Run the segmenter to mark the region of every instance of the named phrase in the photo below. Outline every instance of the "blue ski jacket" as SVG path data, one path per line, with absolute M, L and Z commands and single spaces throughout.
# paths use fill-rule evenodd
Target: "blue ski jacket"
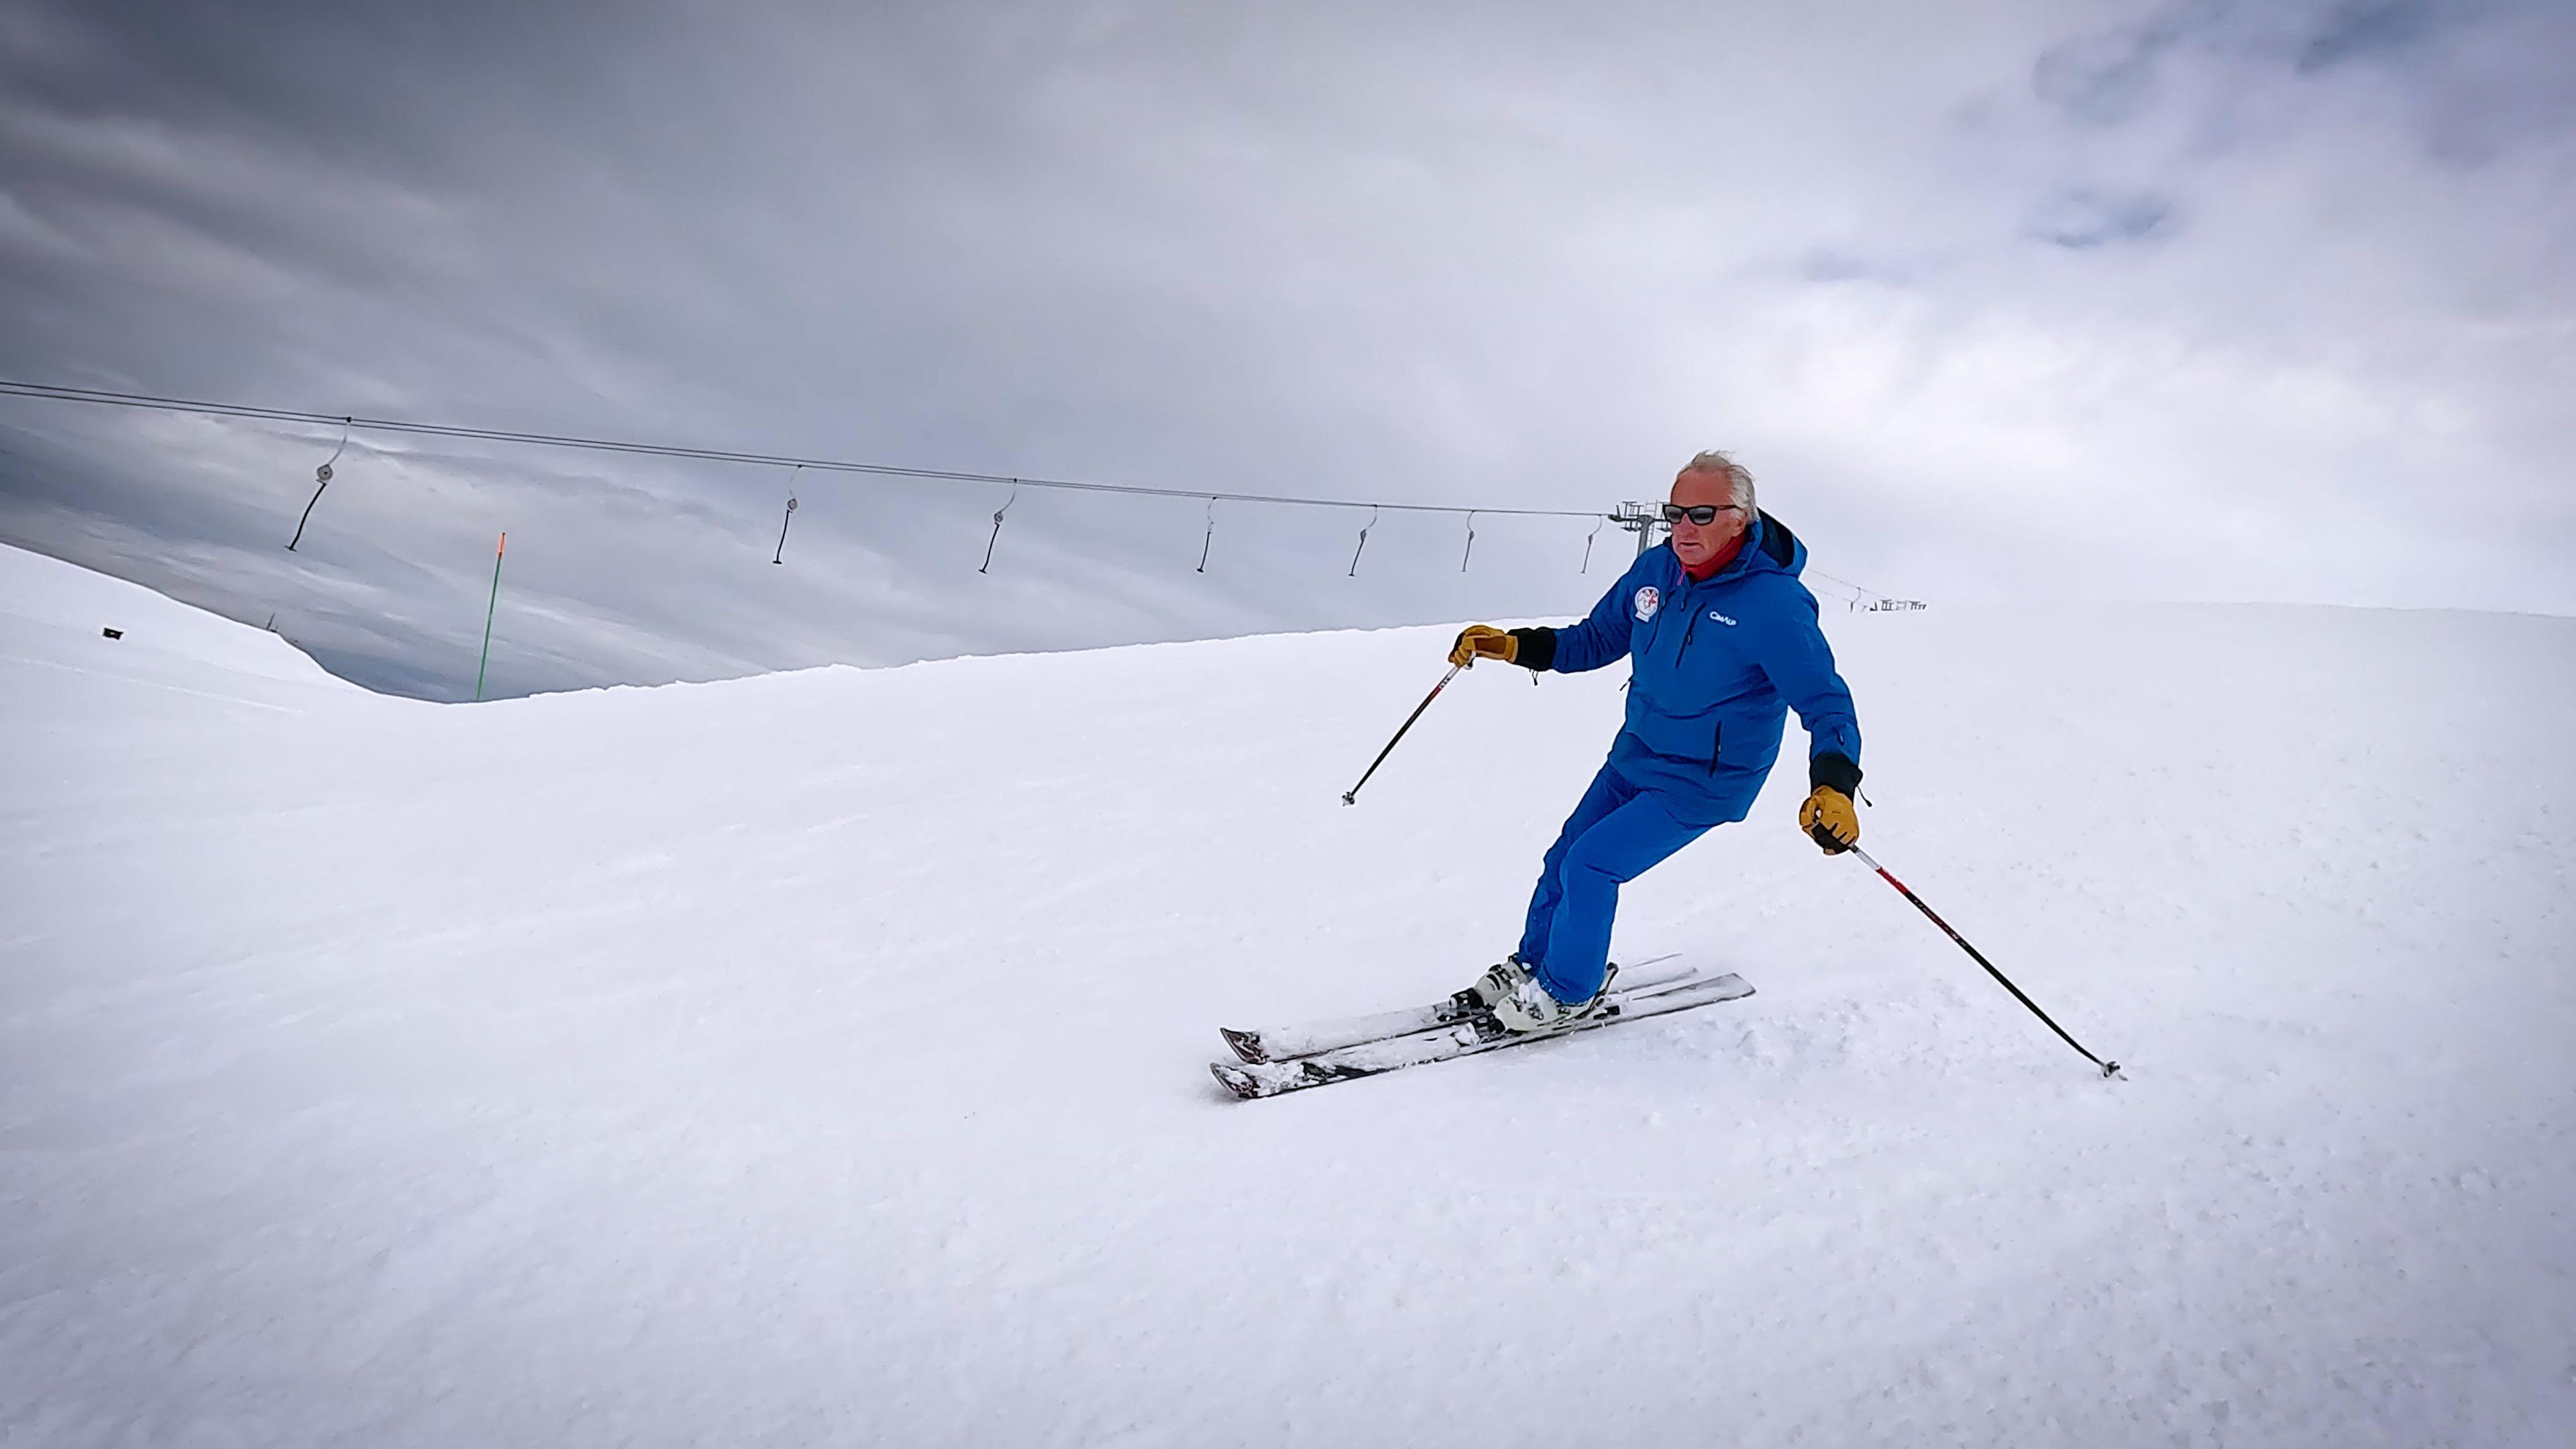
M 1787 709 L 1794 707 L 1810 735 L 1811 781 L 1853 792 L 1859 783 L 1860 736 L 1853 702 L 1820 628 L 1817 600 L 1800 581 L 1807 551 L 1789 530 L 1766 513 L 1757 515 L 1734 559 L 1706 581 L 1691 580 L 1667 544 L 1646 551 L 1581 622 L 1562 628 L 1512 631 L 1521 642 L 1515 661 L 1534 669 L 1582 673 L 1626 657 L 1632 666 L 1624 726 L 1611 747 L 1607 765 L 1634 786 L 1657 796 L 1684 824 L 1706 826 L 1744 819 L 1777 759 Z

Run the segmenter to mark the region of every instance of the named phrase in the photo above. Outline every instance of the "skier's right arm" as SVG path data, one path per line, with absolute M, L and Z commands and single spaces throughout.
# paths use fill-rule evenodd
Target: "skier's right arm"
M 1629 605 L 1635 589 L 1629 575 L 1624 575 L 1603 595 L 1583 621 L 1561 628 L 1516 629 L 1510 632 L 1518 643 L 1515 661 L 1536 671 L 1582 672 L 1600 668 L 1628 655 L 1633 617 Z

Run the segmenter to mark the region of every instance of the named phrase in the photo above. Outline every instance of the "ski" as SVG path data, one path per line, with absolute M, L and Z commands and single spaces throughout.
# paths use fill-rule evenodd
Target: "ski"
M 1220 1035 L 1241 1061 L 1253 1065 L 1285 1061 L 1390 1038 L 1406 1036 L 1470 1019 L 1477 1011 L 1461 1002 L 1462 992 L 1427 1006 L 1262 1029 L 1219 1028 Z M 1613 982 L 1618 993 L 1642 992 L 1670 986 L 1699 975 L 1695 968 L 1682 964 L 1678 952 L 1618 966 Z
M 1663 1015 L 1750 996 L 1755 989 L 1738 975 L 1729 973 L 1666 989 L 1647 988 L 1614 994 L 1597 1014 L 1559 1031 L 1526 1035 L 1485 1036 L 1474 1021 L 1462 1021 L 1405 1036 L 1369 1042 L 1281 1062 L 1258 1064 L 1212 1063 L 1209 1070 L 1237 1099 L 1252 1100 L 1519 1045 L 1556 1039 L 1621 1022 Z

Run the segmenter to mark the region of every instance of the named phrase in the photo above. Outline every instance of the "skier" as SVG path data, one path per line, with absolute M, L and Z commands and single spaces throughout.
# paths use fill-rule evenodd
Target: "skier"
M 1757 508 L 1752 474 L 1720 450 L 1698 453 L 1676 476 L 1661 516 L 1671 529 L 1669 543 L 1645 551 L 1581 622 L 1557 629 L 1471 626 L 1459 635 L 1449 659 L 1459 666 L 1490 658 L 1540 671 L 1587 672 L 1625 656 L 1632 663 L 1624 723 L 1603 765 L 1546 853 L 1517 951 L 1486 971 L 1469 990 L 1511 1032 L 1549 1031 L 1596 1012 L 1606 993 L 1607 955 L 1619 888 L 1714 827 L 1745 818 L 1778 756 L 1786 709 L 1794 706 L 1810 736 L 1810 794 L 1799 811 L 1799 824 L 1830 855 L 1858 844 L 1859 733 L 1853 703 L 1819 627 L 1817 601 L 1799 579 L 1807 551 L 1786 527 Z

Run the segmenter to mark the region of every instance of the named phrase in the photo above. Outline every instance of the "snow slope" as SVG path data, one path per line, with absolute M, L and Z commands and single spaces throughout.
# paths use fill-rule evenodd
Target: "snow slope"
M 2576 840 L 2576 622 L 2272 607 L 1834 618 L 1868 735 L 1868 843 L 2130 1081 L 2101 1082 L 1877 879 L 1797 837 L 1790 770 L 1757 809 L 1629 889 L 1621 952 L 1687 951 L 1760 987 L 1747 1002 L 1270 1102 L 1235 1104 L 1206 1078 L 1216 1027 L 1419 1002 L 1508 949 L 1535 859 L 1609 741 L 1620 682 L 1476 670 L 1428 714 L 1353 809 L 1337 798 L 1439 671 L 1446 630 L 1261 638 L 435 706 L 371 696 L 324 676 L 281 641 L 44 558 L 0 553 L 0 1444 L 461 1444 L 2565 1444 L 2576 1431 L 2576 932 L 2567 861 Z

